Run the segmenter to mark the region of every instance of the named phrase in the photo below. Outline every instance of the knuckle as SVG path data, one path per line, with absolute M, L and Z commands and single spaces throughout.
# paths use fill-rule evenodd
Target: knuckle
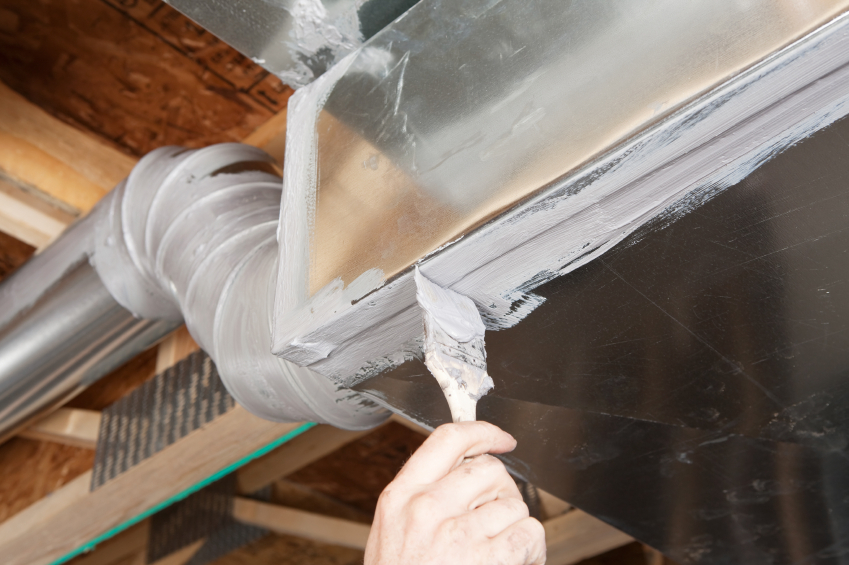
M 528 507 L 524 501 L 520 499 L 511 498 L 507 498 L 503 500 L 503 502 L 511 513 L 519 515 L 523 518 L 527 518 L 529 515 L 529 511 Z
M 505 465 L 497 458 L 488 454 L 484 454 L 475 458 L 475 459 L 481 467 L 489 472 L 496 473 L 503 473 L 507 474 Z
M 529 532 L 533 539 L 538 540 L 542 540 L 544 543 L 545 537 L 545 530 L 543 524 L 538 520 L 534 518 L 527 518 L 526 521 Z
M 394 501 L 396 497 L 391 483 L 381 493 L 378 498 L 377 505 L 378 508 L 385 508 L 391 506 Z
M 449 424 L 444 424 L 438 427 L 433 431 L 428 439 L 431 439 L 436 442 L 453 442 L 460 438 L 462 434 L 460 429 L 456 424 L 448 423 Z
M 444 540 L 452 544 L 462 544 L 473 537 L 473 529 L 467 520 L 453 518 L 440 523 L 436 530 L 437 538 Z
M 415 516 L 431 516 L 440 509 L 443 505 L 440 495 L 432 490 L 428 490 L 417 494 L 410 499 L 410 506 Z
M 533 518 L 524 518 L 519 524 L 520 527 L 516 528 L 511 537 L 517 542 L 523 545 L 530 546 L 541 543 L 544 545 L 545 535 L 544 528 L 540 522 Z

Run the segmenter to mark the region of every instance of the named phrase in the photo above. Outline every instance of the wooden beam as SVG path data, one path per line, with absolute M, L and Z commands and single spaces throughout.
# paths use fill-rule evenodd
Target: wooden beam
M 234 502 L 234 517 L 244 523 L 265 528 L 277 533 L 305 538 L 324 543 L 359 549 L 365 549 L 370 529 L 368 525 L 240 497 L 235 497 Z M 544 522 L 548 554 L 547 563 L 551 565 L 569 565 L 633 542 L 633 538 L 579 510 L 573 510 L 564 515 Z
M 39 510 L 31 513 L 29 508 L 0 525 L 0 552 L 6 564 L 34 565 L 51 563 L 104 534 L 108 531 L 152 510 L 162 502 L 186 492 L 240 460 L 299 428 L 301 424 L 281 424 L 262 420 L 238 406 L 225 414 L 128 470 L 82 498 L 78 498 L 71 507 L 54 508 L 51 499 L 64 494 L 64 488 L 36 504 Z M 20 526 L 22 519 L 27 522 L 25 529 Z M 91 477 L 87 474 L 77 480 Z
M 158 346 L 157 351 L 156 372 L 158 375 L 199 349 L 199 347 L 190 334 L 186 326 L 183 325 L 163 340 Z
M 544 522 L 548 555 L 546 565 L 570 565 L 620 547 L 634 541 L 632 537 L 580 510 L 575 509 L 563 515 Z
M 95 449 L 100 426 L 101 412 L 92 410 L 65 408 L 60 408 L 34 424 L 20 434 L 24 438 L 48 441 L 90 449 Z
M 137 159 L 124 154 L 93 137 L 51 116 L 0 82 L 0 230 L 38 249 L 42 249 L 54 239 L 81 213 L 86 213 L 104 195 L 129 174 Z M 273 116 L 244 139 L 245 143 L 263 148 L 282 164 L 285 147 L 286 109 Z
M 318 425 L 302 435 L 291 440 L 266 455 L 247 464 L 237 472 L 237 491 L 243 494 L 250 494 L 270 484 L 279 478 L 284 477 L 333 452 L 345 445 L 369 433 L 372 430 L 360 431 L 351 431 L 341 430 L 328 425 Z
M 284 160 L 287 118 L 287 109 L 276 114 L 244 139 L 244 143 L 258 147 L 264 150 L 277 160 L 278 164 L 282 165 Z
M 244 523 L 268 529 L 276 533 L 300 537 L 328 544 L 364 550 L 371 527 L 365 524 L 294 509 L 240 497 L 236 497 L 234 501 L 233 514 L 235 519 Z
M 206 539 L 201 539 L 166 556 L 149 565 L 185 565 L 200 549 L 206 541 Z
M 0 545 L 11 540 L 27 538 L 31 532 L 39 531 L 43 524 L 48 523 L 58 515 L 71 511 L 79 504 L 83 503 L 90 493 L 90 488 L 92 477 L 92 471 L 87 471 L 48 496 L 39 500 L 0 524 Z
M 150 520 L 147 519 L 99 545 L 91 552 L 80 556 L 71 561 L 70 565 L 148 565 L 147 556 L 147 552 L 150 533 Z M 198 551 L 207 539 L 201 539 L 175 551 L 149 565 L 185 565 Z
M 537 492 L 540 502 L 543 517 L 546 519 L 551 519 L 564 514 L 572 509 L 572 506 L 567 502 L 541 489 L 537 488 Z
M 50 202 L 33 190 L 29 190 L 14 182 L 0 176 L 0 230 L 34 247 L 38 250 L 42 249 L 55 239 L 76 218 L 77 214 L 54 202 Z
M 120 565 L 145 565 L 150 527 L 150 520 L 144 520 L 100 545 L 95 550 L 76 559 L 72 565 L 115 565 L 120 562 Z
M 4 84 L 0 82 L 0 173 L 27 186 L 33 187 L 81 212 L 87 212 L 107 192 L 128 175 L 136 160 L 51 116 L 13 91 Z

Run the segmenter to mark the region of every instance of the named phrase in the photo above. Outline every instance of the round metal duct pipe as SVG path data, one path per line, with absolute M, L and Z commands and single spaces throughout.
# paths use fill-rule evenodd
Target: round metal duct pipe
M 276 234 L 282 186 L 270 156 L 256 148 L 240 144 L 223 144 L 197 150 L 168 147 L 156 150 L 142 159 L 127 179 L 45 251 L 28 262 L 0 286 L 0 437 L 7 436 L 47 409 L 58 404 L 156 342 L 185 321 L 195 339 L 213 359 L 226 386 L 239 403 L 261 417 L 278 421 L 316 421 L 350 429 L 364 429 L 382 422 L 389 414 L 348 389 L 339 389 L 326 378 L 271 355 L 270 327 L 277 268 Z

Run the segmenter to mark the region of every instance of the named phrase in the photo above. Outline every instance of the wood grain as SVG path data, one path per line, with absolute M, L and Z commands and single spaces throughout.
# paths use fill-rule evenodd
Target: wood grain
M 50 442 L 38 441 L 21 438 L 13 438 L 0 446 L 0 469 L 3 469 L 3 478 L 0 482 L 0 523 L 12 516 L 21 517 L 21 523 L 27 523 L 27 519 L 19 514 L 26 509 L 58 491 L 82 475 L 89 474 L 95 460 L 93 451 Z M 84 493 L 88 490 L 89 479 L 84 486 Z M 58 504 L 60 499 L 54 499 L 51 504 Z
M 160 374 L 180 361 L 199 349 L 199 347 L 190 334 L 186 326 L 183 325 L 168 336 L 157 347 L 156 367 L 155 370 L 156 374 Z
M 359 550 L 324 544 L 311 540 L 289 536 L 273 534 L 259 540 L 216 561 L 215 565 L 325 565 L 363 565 L 364 553 Z
M 185 491 L 233 462 L 245 457 L 296 428 L 299 424 L 278 424 L 259 419 L 238 406 L 227 413 L 149 458 L 89 494 L 71 507 L 49 512 L 48 516 L 27 530 L 27 535 L 19 535 L 19 527 L 13 519 L 0 526 L 0 552 L 6 564 L 34 565 L 51 563 L 110 529 L 147 511 L 160 502 Z
M 237 483 L 239 492 L 249 494 L 271 484 L 279 478 L 287 476 L 335 452 L 340 448 L 370 433 L 369 431 L 350 431 L 338 429 L 328 425 L 320 425 L 297 437 L 264 456 L 249 463 L 237 471 Z
M 41 518 L 33 520 L 26 516 L 44 516 L 62 506 L 66 500 L 74 501 L 88 494 L 94 457 L 92 450 L 50 442 L 21 438 L 14 438 L 0 446 L 0 470 L 4 479 L 0 482 L 0 524 L 14 517 L 14 521 L 24 525 L 22 532 L 35 526 Z M 156 352 L 154 348 L 142 354 L 94 384 L 68 403 L 67 407 L 100 411 L 154 375 Z
M 394 477 L 406 461 L 424 440 L 423 436 L 395 422 L 391 421 L 366 435 L 288 476 L 286 480 L 303 485 L 336 499 L 369 514 L 373 514 L 380 494 Z
M 370 526 L 365 524 L 285 507 L 241 497 L 234 498 L 233 517 L 243 523 L 268 529 L 273 532 L 305 538 L 327 544 L 364 550 L 369 536 Z
M 149 520 L 145 520 L 100 545 L 95 552 L 82 555 L 72 560 L 69 565 L 128 565 L 137 563 L 143 565 L 147 562 L 146 557 L 146 552 L 150 526 Z
M 24 189 L 20 184 L 0 177 L 0 230 L 37 249 L 43 249 L 64 231 L 67 226 L 74 221 L 77 215 L 54 205 L 35 194 Z
M 36 106 L 0 82 L 0 172 L 28 188 L 34 193 L 42 192 L 48 196 L 71 207 L 68 212 L 87 211 L 105 194 L 130 172 L 136 160 L 104 144 L 96 138 L 62 122 Z M 4 48 L 0 42 L 0 62 Z
M 172 144 L 196 147 L 243 138 L 285 106 L 291 90 L 261 68 L 159 0 L 126 2 L 102 0 L 5 0 L 0 12 L 0 80 L 55 116 L 104 139 L 128 155 L 140 156 L 157 147 Z
M 35 253 L 35 248 L 5 233 L 0 232 L 0 283 Z
M 544 523 L 548 553 L 547 564 L 552 565 L 570 565 L 581 561 L 587 558 L 601 554 L 633 542 L 633 538 L 613 527 L 582 511 L 575 509 L 565 514 Z
M 62 444 L 94 450 L 97 442 L 101 418 L 101 412 L 91 410 L 67 408 L 60 408 L 33 424 L 18 435 L 25 438 L 46 441 L 50 441 Z

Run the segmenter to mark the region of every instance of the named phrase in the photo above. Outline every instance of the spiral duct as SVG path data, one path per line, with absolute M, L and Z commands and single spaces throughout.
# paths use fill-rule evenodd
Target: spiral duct
M 259 148 L 230 142 L 196 150 L 162 147 L 143 157 L 129 176 L 101 201 L 88 217 L 74 226 L 53 245 L 0 286 L 0 303 L 16 311 L 0 317 L 0 359 L 9 359 L 8 370 L 0 368 L 0 433 L 50 406 L 88 384 L 155 341 L 184 320 L 197 343 L 214 359 L 224 384 L 237 401 L 257 416 L 276 421 L 314 421 L 348 429 L 366 429 L 383 421 L 389 414 L 351 390 L 340 388 L 322 376 L 271 354 L 271 319 L 277 274 L 277 232 L 282 186 L 272 158 Z M 46 347 L 55 352 L 49 367 L 42 367 Z M 62 329 L 45 334 L 45 327 Z

